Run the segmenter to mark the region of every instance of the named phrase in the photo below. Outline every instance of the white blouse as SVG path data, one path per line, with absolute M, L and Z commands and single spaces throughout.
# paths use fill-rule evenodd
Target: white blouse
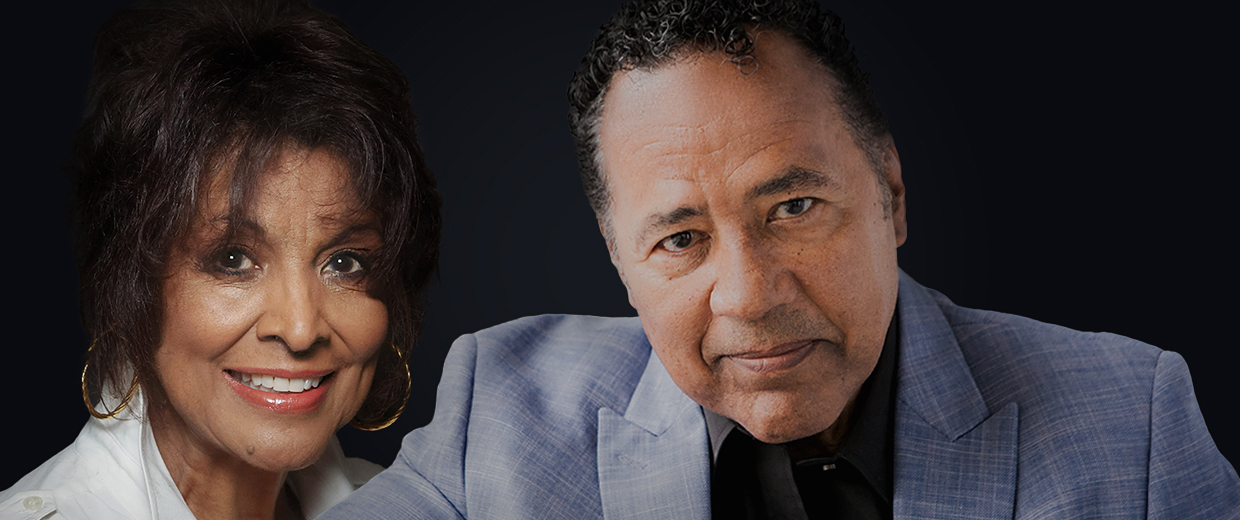
M 180 494 L 158 450 L 148 421 L 135 418 L 127 409 L 114 419 L 102 420 L 92 417 L 72 444 L 18 481 L 14 486 L 0 493 L 0 519 L 42 520 L 46 519 L 137 520 L 194 520 L 193 515 Z M 312 519 L 340 501 L 384 468 L 363 459 L 345 457 L 337 439 L 333 437 L 321 458 L 309 467 L 289 473 L 287 482 L 307 519 Z M 141 408 L 143 404 L 140 393 L 130 406 Z

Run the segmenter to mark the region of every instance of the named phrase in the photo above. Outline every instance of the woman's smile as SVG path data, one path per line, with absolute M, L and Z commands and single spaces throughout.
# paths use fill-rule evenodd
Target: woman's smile
M 270 371 L 236 370 L 225 370 L 226 373 L 236 380 L 256 390 L 277 393 L 298 393 L 316 388 L 330 372 L 316 376 L 305 376 L 291 375 L 287 376 L 275 375 Z
M 262 409 L 281 414 L 298 414 L 311 412 L 319 408 L 333 385 L 329 374 L 325 376 L 302 378 L 288 378 L 256 373 L 224 371 L 224 380 L 245 401 Z

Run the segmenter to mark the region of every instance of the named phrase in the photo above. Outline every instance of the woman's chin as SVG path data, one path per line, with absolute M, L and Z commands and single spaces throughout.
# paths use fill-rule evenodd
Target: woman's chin
M 244 462 L 257 469 L 270 472 L 288 472 L 303 469 L 317 462 L 327 448 L 329 438 L 302 438 L 284 439 L 279 442 L 273 442 L 271 438 L 264 442 L 255 438 L 253 443 L 244 443 L 244 448 L 237 453 Z

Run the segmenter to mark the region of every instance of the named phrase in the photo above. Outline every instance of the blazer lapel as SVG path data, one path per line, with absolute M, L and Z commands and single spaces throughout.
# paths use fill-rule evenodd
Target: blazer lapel
M 677 388 L 653 351 L 645 370 L 623 415 L 606 408 L 599 410 L 598 457 L 599 484 L 604 517 L 609 519 L 642 518 L 710 519 L 710 481 L 709 449 L 705 423 L 700 407 Z
M 898 373 L 896 410 L 894 508 L 895 518 L 1012 519 L 1014 512 L 1017 467 L 1018 409 L 1014 402 L 1002 407 L 995 413 L 990 412 L 976 386 L 950 326 L 935 300 L 928 291 L 901 272 L 899 306 L 901 318 L 901 346 Z

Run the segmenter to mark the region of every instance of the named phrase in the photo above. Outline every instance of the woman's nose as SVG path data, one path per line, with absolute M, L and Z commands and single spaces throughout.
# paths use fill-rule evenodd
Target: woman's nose
M 322 313 L 323 287 L 315 276 L 288 273 L 288 269 L 273 269 L 263 281 L 264 305 L 263 313 L 255 328 L 260 341 L 278 341 L 294 353 L 304 352 L 328 340 L 330 333 Z

